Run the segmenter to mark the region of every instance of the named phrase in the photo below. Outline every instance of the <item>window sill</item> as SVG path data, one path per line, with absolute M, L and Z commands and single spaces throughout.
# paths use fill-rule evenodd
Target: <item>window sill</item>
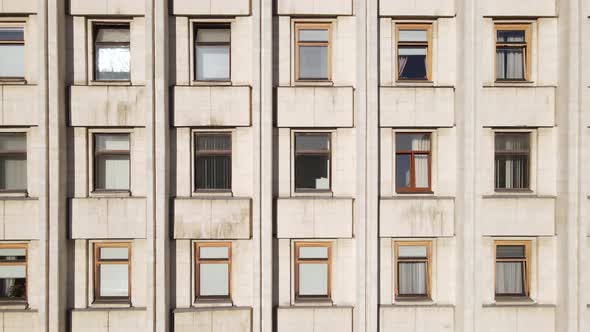
M 24 310 L 29 308 L 28 304 L 26 300 L 0 300 L 0 310 Z
M 333 191 L 329 190 L 304 190 L 302 191 L 296 191 L 292 193 L 292 197 L 334 197 Z
M 89 196 L 95 198 L 104 198 L 117 197 L 122 198 L 127 197 L 131 197 L 131 191 L 127 190 L 103 190 L 105 191 L 100 190 L 96 190 L 91 192 Z
M 89 306 L 92 308 L 131 308 L 131 302 L 128 300 L 96 300 Z
M 115 80 L 111 81 L 105 80 L 91 80 L 88 85 L 97 86 L 131 86 L 132 82 L 129 80 L 120 80 L 122 81 Z
M 399 195 L 426 195 L 430 196 L 434 195 L 434 192 L 432 191 L 402 191 L 396 190 L 396 194 Z
M 12 190 L 7 190 L 5 191 L 0 191 L 0 199 L 7 198 L 29 198 L 28 193 L 26 190 L 22 191 L 18 190 L 10 191 Z
M 332 299 L 328 298 L 296 298 L 295 302 L 292 305 L 296 307 L 313 306 L 334 306 Z
M 396 80 L 395 83 L 397 85 L 402 86 L 406 85 L 413 86 L 419 85 L 417 86 L 432 86 L 434 85 L 434 81 L 430 80 L 411 80 L 407 79 L 409 80 Z
M 193 80 L 191 83 L 192 86 L 230 86 L 232 85 L 232 81 L 197 81 Z
M 193 307 L 195 308 L 210 307 L 232 307 L 233 303 L 231 299 L 227 298 L 228 299 L 198 299 L 193 303 Z
M 534 87 L 535 81 L 517 80 L 512 81 L 506 80 L 508 81 L 495 81 L 483 85 L 484 88 L 505 87 Z
M 24 78 L 0 78 L 0 85 L 25 85 L 27 84 L 27 80 Z
M 535 301 L 528 297 L 504 297 L 506 298 L 500 297 L 502 298 L 495 298 L 495 302 L 482 305 L 485 307 L 500 307 L 521 306 L 535 306 L 540 305 Z
M 393 305 L 402 306 L 431 306 L 436 304 L 431 298 L 427 297 L 403 297 L 399 298 L 395 298 L 395 303 L 394 301 Z
M 312 80 L 306 81 L 308 80 L 303 80 L 299 81 L 299 80 L 293 82 L 293 86 L 313 87 L 316 86 L 334 86 L 334 82 L 330 80 Z
M 200 190 L 192 192 L 191 196 L 194 197 L 233 197 L 233 193 L 232 191 L 218 190 Z

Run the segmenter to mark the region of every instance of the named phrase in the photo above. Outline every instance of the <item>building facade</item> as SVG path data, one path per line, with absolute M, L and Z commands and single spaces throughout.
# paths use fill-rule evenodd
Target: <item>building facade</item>
M 478 332 L 590 332 L 590 205 L 589 146 L 590 132 L 590 0 L 411 0 L 0 0 L 0 331 L 94 331 L 317 332 L 321 331 Z

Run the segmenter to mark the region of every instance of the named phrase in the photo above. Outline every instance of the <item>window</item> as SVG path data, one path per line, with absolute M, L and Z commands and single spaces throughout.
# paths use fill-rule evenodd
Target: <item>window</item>
M 295 191 L 329 191 L 331 186 L 330 179 L 330 163 L 331 155 L 330 151 L 331 139 L 330 133 L 295 133 Z
M 397 76 L 398 80 L 431 80 L 431 24 L 399 24 L 397 27 L 397 62 L 398 66 L 397 71 Z
M 231 243 L 219 243 L 204 242 L 195 244 L 195 256 L 196 260 L 195 269 L 195 293 L 197 300 L 211 300 L 220 299 L 222 300 L 231 298 Z
M 495 297 L 527 297 L 529 294 L 529 270 L 530 266 L 529 261 L 529 251 L 530 241 L 497 241 L 495 245 Z
M 0 78 L 7 79 L 20 79 L 24 78 L 24 65 L 25 53 L 24 28 L 21 26 L 0 26 Z
M 397 192 L 431 192 L 431 133 L 396 133 L 396 186 Z
M 331 243 L 327 242 L 295 242 L 295 296 L 297 300 L 313 299 L 330 299 L 331 295 Z
M 296 39 L 296 66 L 295 71 L 297 80 L 322 81 L 327 81 L 331 79 L 331 47 L 330 42 L 331 28 L 331 24 L 320 24 L 300 23 L 295 25 Z
M 123 301 L 128 302 L 130 299 L 130 293 L 131 273 L 130 262 L 131 252 L 130 243 L 94 243 L 94 293 L 95 301 Z
M 195 76 L 197 81 L 230 81 L 230 50 L 231 40 L 230 25 L 222 24 L 224 25 L 200 25 L 196 27 L 195 36 Z
M 395 246 L 396 268 L 397 272 L 396 277 L 396 298 L 430 298 L 430 272 L 431 242 L 396 242 Z
M 94 191 L 124 191 L 129 190 L 130 172 L 130 153 L 129 134 L 115 134 L 94 134 L 95 151 L 94 166 L 95 170 Z
M 0 191 L 8 192 L 15 191 L 26 191 L 27 187 L 27 162 L 26 133 L 0 133 Z
M 105 25 L 95 25 L 95 34 L 94 38 L 95 44 L 94 54 L 95 58 L 95 80 L 114 81 L 125 81 L 130 79 L 130 30 L 128 24 Z
M 195 187 L 197 191 L 204 190 L 230 191 L 231 187 L 232 150 L 231 145 L 231 133 L 197 133 L 195 136 Z
M 0 301 L 5 301 L 26 300 L 27 294 L 27 245 L 23 244 L 2 244 L 0 247 Z
M 525 81 L 529 79 L 528 74 L 530 66 L 530 52 L 529 48 L 530 34 L 530 25 L 516 25 L 498 24 L 495 29 L 496 33 L 496 81 Z
M 529 172 L 530 146 L 529 142 L 530 138 L 530 133 L 495 133 L 495 186 L 496 190 L 529 190 Z

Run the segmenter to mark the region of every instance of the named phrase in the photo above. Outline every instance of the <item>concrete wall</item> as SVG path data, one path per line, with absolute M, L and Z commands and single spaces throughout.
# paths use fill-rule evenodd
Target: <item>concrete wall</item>
M 180 199 L 176 199 L 173 206 L 174 214 L 174 238 L 179 239 L 249 239 L 251 236 L 251 200 L 240 198 L 227 198 L 219 197 L 210 199 L 204 198 Z
M 278 327 L 278 331 L 285 332 L 308 331 L 317 331 L 334 330 L 346 332 L 353 331 L 353 319 L 352 308 L 309 307 L 287 308 L 279 307 L 277 313 Z
M 353 218 L 354 200 L 351 198 L 302 198 L 286 198 L 277 200 L 277 238 L 352 238 L 353 226 Z
M 353 127 L 353 112 L 354 89 L 350 87 L 277 87 L 277 127 Z
M 70 15 L 143 15 L 145 12 L 145 3 L 140 0 L 108 0 L 92 1 L 90 2 L 82 0 L 69 0 Z
M 219 308 L 212 310 L 201 309 L 193 310 L 177 310 L 173 313 L 174 317 L 174 327 L 175 331 L 184 332 L 195 331 L 195 330 L 207 332 L 223 332 L 242 331 L 247 332 L 251 331 L 252 319 L 251 308 Z
M 174 15 L 196 15 L 219 16 L 235 16 L 250 15 L 251 11 L 251 0 L 238 0 L 232 1 L 226 0 L 222 1 L 210 0 L 198 1 L 198 2 L 187 0 L 173 0 L 171 4 Z

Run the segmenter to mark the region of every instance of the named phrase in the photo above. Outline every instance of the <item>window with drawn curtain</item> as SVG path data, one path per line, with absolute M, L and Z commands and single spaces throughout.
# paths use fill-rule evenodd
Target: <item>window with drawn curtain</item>
M 197 25 L 195 31 L 195 79 L 198 81 L 230 81 L 230 63 L 231 33 L 230 26 L 226 24 L 219 24 L 217 25 Z
M 528 26 L 500 25 L 496 25 L 496 81 L 524 81 L 528 80 L 528 72 L 529 46 L 527 42 L 529 33 Z
M 130 190 L 130 149 L 129 134 L 114 134 L 94 134 L 95 147 L 94 154 L 94 164 L 95 170 L 94 191 L 105 191 Z
M 227 191 L 231 190 L 232 174 L 232 160 L 231 155 L 232 151 L 231 144 L 231 133 L 195 133 L 195 191 L 206 191 L 210 190 L 219 191 Z
M 399 24 L 397 28 L 397 76 L 398 80 L 430 80 L 430 74 L 431 70 L 430 66 L 431 48 L 431 25 L 427 24 L 418 25 L 412 24 Z
M 27 191 L 27 164 L 26 133 L 0 133 L 0 191 Z
M 410 242 L 396 242 L 397 276 L 396 297 L 400 298 L 409 297 L 429 297 L 430 293 L 429 286 L 430 242 L 424 242 L 416 243 Z
M 24 244 L 0 244 L 0 301 L 4 301 L 25 300 L 27 296 L 27 246 Z
M 514 297 L 528 296 L 528 242 L 522 242 L 518 243 L 502 242 L 496 243 L 496 254 L 495 273 L 496 277 L 495 292 L 497 297 L 507 296 Z
M 128 24 L 119 24 L 115 25 L 95 25 L 95 80 L 106 81 L 125 81 L 130 79 L 130 30 Z
M 9 78 L 24 78 L 25 56 L 25 51 L 24 28 L 15 26 L 13 27 L 9 26 L 0 27 L 0 78 L 6 79 Z
M 496 190 L 525 190 L 529 189 L 530 145 L 530 133 L 495 133 L 495 186 Z
M 396 191 L 401 193 L 406 192 L 429 192 L 431 188 L 430 170 L 431 166 L 431 133 L 396 133 Z

